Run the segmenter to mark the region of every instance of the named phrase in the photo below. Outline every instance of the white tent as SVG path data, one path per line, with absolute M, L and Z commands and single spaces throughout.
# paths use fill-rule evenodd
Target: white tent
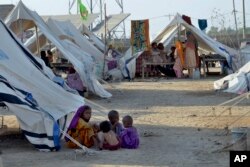
M 99 38 L 92 32 L 83 24 L 81 24 L 83 25 L 79 28 L 80 32 L 88 37 L 90 42 L 94 45 L 100 50 L 101 50 L 103 54 L 105 51 L 105 45 L 101 39 Z
M 211 38 L 206 34 L 202 31 L 193 26 L 189 25 L 186 21 L 183 20 L 181 16 L 177 13 L 173 20 L 167 25 L 161 33 L 160 32 L 158 36 L 151 42 L 163 43 L 165 47 L 171 45 L 174 40 L 178 38 L 178 33 L 182 34 L 186 31 L 191 31 L 194 36 L 195 36 L 197 40 L 199 45 L 199 49 L 201 52 L 214 53 L 220 54 L 221 56 L 225 57 L 228 62 L 232 65 L 233 70 L 237 70 L 240 66 L 240 60 L 238 55 L 239 55 L 237 51 L 225 45 L 218 42 Z M 126 60 L 126 65 L 129 72 L 131 76 L 129 77 L 133 78 L 135 73 L 135 64 L 136 64 L 134 59 L 140 56 L 140 54 L 136 53 L 133 57 L 129 56 L 129 51 L 125 54 Z
M 82 54 L 82 55 L 86 54 L 83 52 L 75 51 L 70 49 L 79 49 L 80 51 L 80 48 L 74 47 L 69 47 L 69 42 L 62 42 L 55 34 L 54 36 L 52 32 L 39 15 L 35 12 L 30 10 L 20 1 L 14 9 L 6 19 L 5 21 L 6 25 L 11 27 L 10 28 L 15 32 L 20 32 L 20 27 L 14 25 L 21 25 L 21 32 L 26 29 L 29 28 L 35 27 L 37 26 L 42 33 L 59 49 L 64 56 L 66 58 L 73 64 L 76 70 L 79 74 L 82 80 L 82 81 L 86 81 L 87 86 L 89 90 L 98 95 L 101 97 L 108 98 L 112 96 L 109 92 L 107 92 L 97 80 L 94 76 L 89 76 L 92 75 L 91 70 L 93 71 L 94 70 L 88 68 L 83 62 L 84 61 L 79 61 L 78 57 Z M 78 52 L 79 56 L 74 55 L 73 52 Z M 89 64 L 91 64 L 91 62 L 85 61 Z
M 120 60 L 122 56 L 120 53 L 114 50 L 113 53 L 114 51 L 117 55 L 115 59 L 118 63 L 118 67 L 109 71 L 107 65 L 105 65 L 105 69 L 104 66 L 104 53 L 100 53 L 102 52 L 96 48 L 93 44 L 89 42 L 86 37 L 81 34 L 73 25 L 70 21 L 57 21 L 52 19 L 48 19 L 47 24 L 53 32 L 55 34 L 60 38 L 68 38 L 72 40 L 75 44 L 85 51 L 90 55 L 92 55 L 95 59 L 96 66 L 95 70 L 95 74 L 100 78 L 102 78 L 104 74 L 108 75 L 112 75 L 114 77 L 123 78 L 121 71 L 123 68 L 123 62 L 121 61 Z M 95 35 L 95 39 L 93 34 L 89 33 L 89 35 L 93 35 L 92 38 L 96 41 L 100 40 L 96 36 Z M 106 63 L 109 61 L 106 57 L 105 62 Z M 98 41 L 100 42 L 99 45 L 102 42 Z
M 52 19 L 48 19 L 47 22 L 47 24 L 48 26 L 55 35 L 62 39 L 66 36 L 67 37 L 73 40 L 79 47 L 90 55 L 94 57 L 94 58 L 97 63 L 102 63 L 103 65 L 104 55 L 100 50 L 99 50 L 82 35 L 74 26 L 70 21 L 57 21 Z
M 84 99 L 80 96 L 65 91 L 62 87 L 55 83 L 49 78 L 54 76 L 47 71 L 43 66 L 21 43 L 1 21 L 0 26 L 1 37 L 0 46 L 0 101 L 4 103 L 8 107 L 10 112 L 14 113 L 17 117 L 24 134 L 33 145 L 40 150 L 48 151 L 52 150 L 59 149 L 60 145 L 60 132 L 59 128 L 64 128 L 58 126 L 57 121 L 61 120 L 71 112 L 76 111 L 78 107 L 84 104 Z
M 250 62 L 249 62 L 246 64 L 238 70 L 238 71 L 223 78 L 214 82 L 214 89 L 216 90 L 220 90 L 224 92 L 240 94 L 250 91 Z
M 48 18 L 51 18 L 55 20 L 61 21 L 65 21 L 70 20 L 75 27 L 77 28 L 81 28 L 82 25 L 86 25 L 84 26 L 88 27 L 98 18 L 100 14 L 98 13 L 89 13 L 87 19 L 85 20 L 82 19 L 80 14 L 76 14 L 60 15 L 52 15 L 42 16 L 42 17 L 46 22 Z
M 197 28 L 188 24 L 187 22 L 183 20 L 180 14 L 176 14 L 174 18 L 168 25 L 153 41 L 154 42 L 161 42 L 166 46 L 170 45 L 171 43 L 178 34 L 182 31 L 190 31 L 196 38 L 198 42 L 199 48 L 199 49 L 207 52 L 208 53 L 216 53 L 226 58 L 227 61 L 229 65 L 232 65 L 233 70 L 237 70 L 240 66 L 239 54 L 236 50 L 229 47 L 213 39 L 206 34 L 204 32 Z
M 246 45 L 240 49 L 241 57 L 241 64 L 244 65 L 250 61 L 250 44 Z
M 250 91 L 250 49 L 250 45 L 245 44 L 247 45 L 243 46 L 240 50 L 241 60 L 242 67 L 234 73 L 227 76 L 214 82 L 214 88 L 215 90 L 219 90 L 225 92 L 238 94 L 242 94 Z

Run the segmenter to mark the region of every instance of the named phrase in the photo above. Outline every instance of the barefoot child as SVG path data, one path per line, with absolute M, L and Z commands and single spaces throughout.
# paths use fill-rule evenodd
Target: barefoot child
M 114 131 L 117 136 L 121 136 L 120 135 L 123 130 L 123 127 L 121 123 L 119 123 L 119 114 L 116 110 L 112 110 L 108 113 L 108 117 L 111 125 L 111 129 Z
M 120 148 L 120 142 L 118 138 L 115 133 L 111 130 L 111 123 L 110 125 L 109 121 L 104 121 L 100 123 L 100 131 L 102 131 L 98 133 L 98 137 L 99 137 L 100 144 L 99 146 L 100 150 L 104 149 L 111 150 L 116 150 Z
M 138 148 L 139 144 L 139 136 L 137 132 L 137 130 L 134 126 L 133 128 L 133 120 L 131 116 L 127 115 L 128 116 L 123 117 L 122 123 L 123 122 L 124 129 L 121 134 L 120 137 L 121 143 L 121 147 L 123 148 L 134 149 Z

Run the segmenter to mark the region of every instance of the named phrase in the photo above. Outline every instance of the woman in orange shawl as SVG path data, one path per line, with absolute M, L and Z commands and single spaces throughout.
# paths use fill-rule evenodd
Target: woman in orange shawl
M 71 122 L 69 127 L 67 131 L 68 134 L 77 141 L 81 144 L 89 148 L 90 147 L 94 145 L 95 134 L 94 131 L 93 127 L 89 124 L 89 121 L 91 117 L 91 109 L 89 106 L 85 105 L 86 106 L 81 106 L 77 111 Z M 75 143 L 71 141 L 66 137 L 65 138 L 65 139 L 69 148 L 76 148 L 78 147 Z

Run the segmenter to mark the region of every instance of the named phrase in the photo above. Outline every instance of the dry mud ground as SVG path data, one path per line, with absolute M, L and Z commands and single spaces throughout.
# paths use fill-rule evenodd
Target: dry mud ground
M 194 80 L 184 79 L 179 80 L 175 79 L 148 79 L 143 82 L 139 80 L 130 82 L 111 83 L 115 88 L 106 87 L 114 96 L 110 99 L 103 99 L 93 96 L 88 97 L 92 102 L 105 108 L 106 110 L 99 111 L 100 107 L 93 106 L 94 112 L 92 116 L 94 121 L 99 121 L 107 119 L 106 112 L 109 110 L 114 109 L 120 112 L 120 117 L 128 114 L 133 116 L 134 120 L 134 126 L 138 128 L 141 138 L 140 149 L 132 150 L 121 149 L 117 151 L 99 151 L 96 155 L 88 156 L 79 155 L 75 158 L 74 151 L 64 147 L 58 152 L 43 153 L 36 150 L 19 134 L 15 135 L 0 135 L 0 149 L 3 152 L 2 157 L 4 167 L 12 167 L 17 166 L 24 167 L 52 167 L 56 166 L 65 167 L 74 167 L 87 166 L 92 167 L 99 166 L 103 167 L 126 166 L 136 167 L 141 166 L 149 167 L 154 166 L 177 167 L 229 167 L 229 150 L 233 148 L 222 149 L 233 141 L 230 133 L 223 128 L 227 127 L 230 129 L 234 127 L 247 127 L 250 125 L 249 110 L 249 99 L 244 100 L 239 104 L 232 108 L 231 112 L 224 107 L 213 107 L 237 96 L 230 94 L 213 91 L 213 82 L 216 78 L 209 79 Z M 5 123 L 9 127 L 4 131 L 9 131 L 18 126 L 14 116 L 5 116 Z M 144 136 L 145 131 L 150 136 Z

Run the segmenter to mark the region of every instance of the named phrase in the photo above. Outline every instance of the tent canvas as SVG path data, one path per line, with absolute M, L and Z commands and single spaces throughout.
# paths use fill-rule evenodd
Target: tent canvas
M 101 39 L 99 38 L 92 32 L 83 24 L 82 25 L 80 29 L 79 27 L 80 32 L 84 35 L 86 35 L 89 39 L 89 41 L 93 43 L 99 50 L 101 50 L 102 53 L 106 52 L 105 51 L 105 45 Z
M 190 25 L 183 20 L 181 16 L 177 13 L 173 20 L 164 28 L 162 32 L 158 34 L 154 40 L 152 40 L 152 42 L 163 43 L 165 47 L 166 46 L 169 46 L 173 40 L 175 40 L 176 36 L 181 32 L 187 31 L 191 31 L 194 35 L 198 41 L 200 51 L 210 53 L 216 53 L 221 55 L 226 58 L 226 59 L 232 66 L 233 70 L 237 70 L 240 66 L 240 64 L 239 55 L 237 51 L 211 38 L 202 31 L 193 26 Z M 134 59 L 138 58 L 140 55 L 140 53 L 135 53 L 135 55 L 129 56 L 131 54 L 129 50 L 125 55 L 126 65 L 126 67 L 131 76 L 129 77 L 133 78 L 135 75 L 135 69 L 136 64 Z
M 84 37 L 74 26 L 70 21 L 57 21 L 49 18 L 47 21 L 47 24 L 48 26 L 54 34 L 60 38 L 66 36 L 72 39 L 79 47 L 90 55 L 93 56 L 96 61 L 96 62 L 100 62 L 103 63 L 104 58 L 104 54 L 99 50 Z
M 214 82 L 214 88 L 215 90 L 219 90 L 225 92 L 238 94 L 242 94 L 250 91 L 250 62 L 248 62 L 236 72 L 225 77 Z
M 84 20 L 81 18 L 80 14 L 76 14 L 62 15 L 48 15 L 40 16 L 45 20 L 43 21 L 47 21 L 49 17 L 50 18 L 51 18 L 55 20 L 61 21 L 65 21 L 70 20 L 75 27 L 77 28 L 81 28 L 82 25 L 86 25 L 84 26 L 89 27 L 99 16 L 99 14 L 97 13 L 89 13 L 87 18 L 88 19 Z
M 14 32 L 18 32 L 18 28 L 11 26 L 21 22 L 22 26 L 31 28 L 35 26 L 37 26 L 42 33 L 59 49 L 64 56 L 66 58 L 73 64 L 76 70 L 79 74 L 82 80 L 86 79 L 88 81 L 84 82 L 87 83 L 92 86 L 88 87 L 90 91 L 100 96 L 101 97 L 108 98 L 112 96 L 110 93 L 105 90 L 95 77 L 91 76 L 91 72 L 89 68 L 85 66 L 85 65 L 81 60 L 80 62 L 72 52 L 78 52 L 79 56 L 78 57 L 82 54 L 84 54 L 84 52 L 79 53 L 80 49 L 81 48 L 73 47 L 69 47 L 69 42 L 63 42 L 55 35 L 52 32 L 39 15 L 35 12 L 28 9 L 22 2 L 21 0 L 17 5 L 12 11 L 5 21 L 6 25 L 9 26 L 14 29 Z M 79 49 L 79 51 L 73 51 L 70 49 Z
M 241 64 L 243 65 L 239 70 L 234 73 L 227 76 L 214 82 L 214 89 L 217 90 L 229 93 L 242 94 L 248 92 L 249 92 L 250 88 L 250 49 L 250 45 L 246 45 L 240 49 L 241 59 Z
M 219 54 L 224 57 L 225 57 L 228 63 L 234 69 L 232 70 L 237 70 L 240 66 L 239 54 L 236 50 L 229 47 L 213 39 L 206 34 L 204 32 L 197 28 L 188 24 L 187 22 L 182 19 L 181 15 L 177 13 L 173 20 L 169 23 L 167 27 L 151 42 L 162 42 L 165 46 L 169 46 L 176 36 L 182 31 L 190 31 L 196 38 L 198 42 L 199 48 L 200 51 L 204 51 L 207 53 L 215 53 Z
M 109 33 L 115 29 L 118 25 L 128 17 L 131 15 L 128 13 L 120 13 L 122 14 L 117 14 L 109 15 L 107 18 L 106 26 L 107 32 L 108 33 Z M 104 21 L 100 23 L 98 27 L 98 24 L 93 30 L 93 32 L 100 36 L 103 36 L 104 38 L 105 32 L 105 26 Z
M 40 150 L 48 151 L 60 148 L 59 138 L 58 136 L 60 132 L 58 132 L 59 128 L 56 121 L 61 120 L 71 112 L 76 111 L 78 107 L 84 104 L 84 99 L 77 95 L 67 92 L 60 86 L 52 81 L 44 71 L 43 66 L 19 41 L 5 25 L 1 20 L 0 26 L 1 38 L 3 39 L 0 43 L 0 101 L 5 103 L 11 112 L 15 114 L 19 120 L 20 126 L 28 140 L 37 148 Z

